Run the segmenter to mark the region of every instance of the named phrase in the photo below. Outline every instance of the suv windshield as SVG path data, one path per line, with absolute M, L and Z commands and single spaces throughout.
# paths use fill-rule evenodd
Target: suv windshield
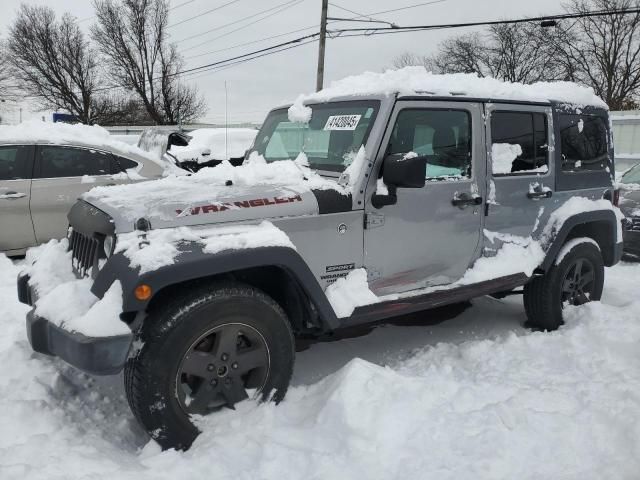
M 640 164 L 633 167 L 624 174 L 621 179 L 621 183 L 630 184 L 640 184 Z
M 253 150 L 260 154 L 269 162 L 284 160 L 295 160 L 301 152 L 305 152 L 311 169 L 341 172 L 350 164 L 360 147 L 365 144 L 375 120 L 379 107 L 379 101 L 346 101 L 309 105 L 313 109 L 310 123 L 289 122 L 287 109 L 274 110 L 267 117 L 263 126 L 255 139 Z

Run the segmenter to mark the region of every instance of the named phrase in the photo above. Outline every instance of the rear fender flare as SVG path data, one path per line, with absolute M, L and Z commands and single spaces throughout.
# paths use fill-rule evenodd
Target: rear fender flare
M 578 236 L 587 236 L 594 239 L 599 245 L 602 253 L 604 262 L 606 266 L 612 266 L 620 260 L 622 250 L 621 246 L 622 239 L 618 237 L 618 220 L 615 214 L 612 210 L 598 210 L 576 214 L 565 220 L 560 229 L 556 232 L 552 232 L 550 240 L 543 242 L 543 247 L 546 252 L 545 258 L 540 268 L 544 271 L 549 271 L 562 247 L 577 229 L 583 230 L 593 228 L 592 232 L 595 232 L 595 239 L 593 234 L 586 233 L 582 233 Z M 603 223 L 607 225 L 608 230 L 602 230 Z

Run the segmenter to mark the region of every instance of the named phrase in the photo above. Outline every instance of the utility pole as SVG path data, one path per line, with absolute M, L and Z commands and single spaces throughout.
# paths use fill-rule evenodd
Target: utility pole
M 322 5 L 320 29 L 319 43 L 319 47 L 317 71 L 316 91 L 320 91 L 323 87 L 324 67 L 325 54 L 326 32 L 327 22 L 328 0 L 322 0 Z

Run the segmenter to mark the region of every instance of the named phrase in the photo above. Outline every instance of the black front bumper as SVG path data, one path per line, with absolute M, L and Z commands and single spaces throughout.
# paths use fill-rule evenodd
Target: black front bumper
M 73 366 L 88 373 L 96 375 L 109 375 L 119 373 L 124 366 L 133 340 L 133 334 L 105 337 L 88 337 L 77 332 L 70 332 L 35 314 L 35 307 L 27 315 L 26 320 L 27 336 L 34 351 L 44 354 L 58 357 Z M 21 302 L 33 305 L 35 297 L 34 293 L 28 283 L 28 276 L 21 275 L 18 279 L 18 296 Z

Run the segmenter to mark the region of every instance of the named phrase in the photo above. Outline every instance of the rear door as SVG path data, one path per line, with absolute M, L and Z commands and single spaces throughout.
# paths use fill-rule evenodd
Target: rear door
M 20 250 L 35 245 L 35 237 L 29 209 L 33 166 L 33 146 L 0 145 L 0 251 L 7 251 Z
M 553 174 L 553 160 L 549 146 L 552 129 L 551 107 L 530 105 L 492 104 L 487 106 L 487 148 L 490 153 L 488 165 L 488 195 L 485 228 L 489 233 L 488 237 L 494 244 L 486 245 L 487 249 L 497 249 L 502 241 L 492 233 L 516 235 L 527 239 L 539 225 L 544 225 L 544 220 L 549 214 L 555 184 Z
M 32 184 L 31 203 L 31 211 L 36 238 L 39 244 L 53 238 L 61 238 L 65 236 L 68 224 L 67 213 L 80 195 L 96 186 L 114 184 L 112 173 L 116 172 L 115 161 L 112 154 L 86 148 L 52 145 L 39 145 L 36 150 L 35 173 Z

